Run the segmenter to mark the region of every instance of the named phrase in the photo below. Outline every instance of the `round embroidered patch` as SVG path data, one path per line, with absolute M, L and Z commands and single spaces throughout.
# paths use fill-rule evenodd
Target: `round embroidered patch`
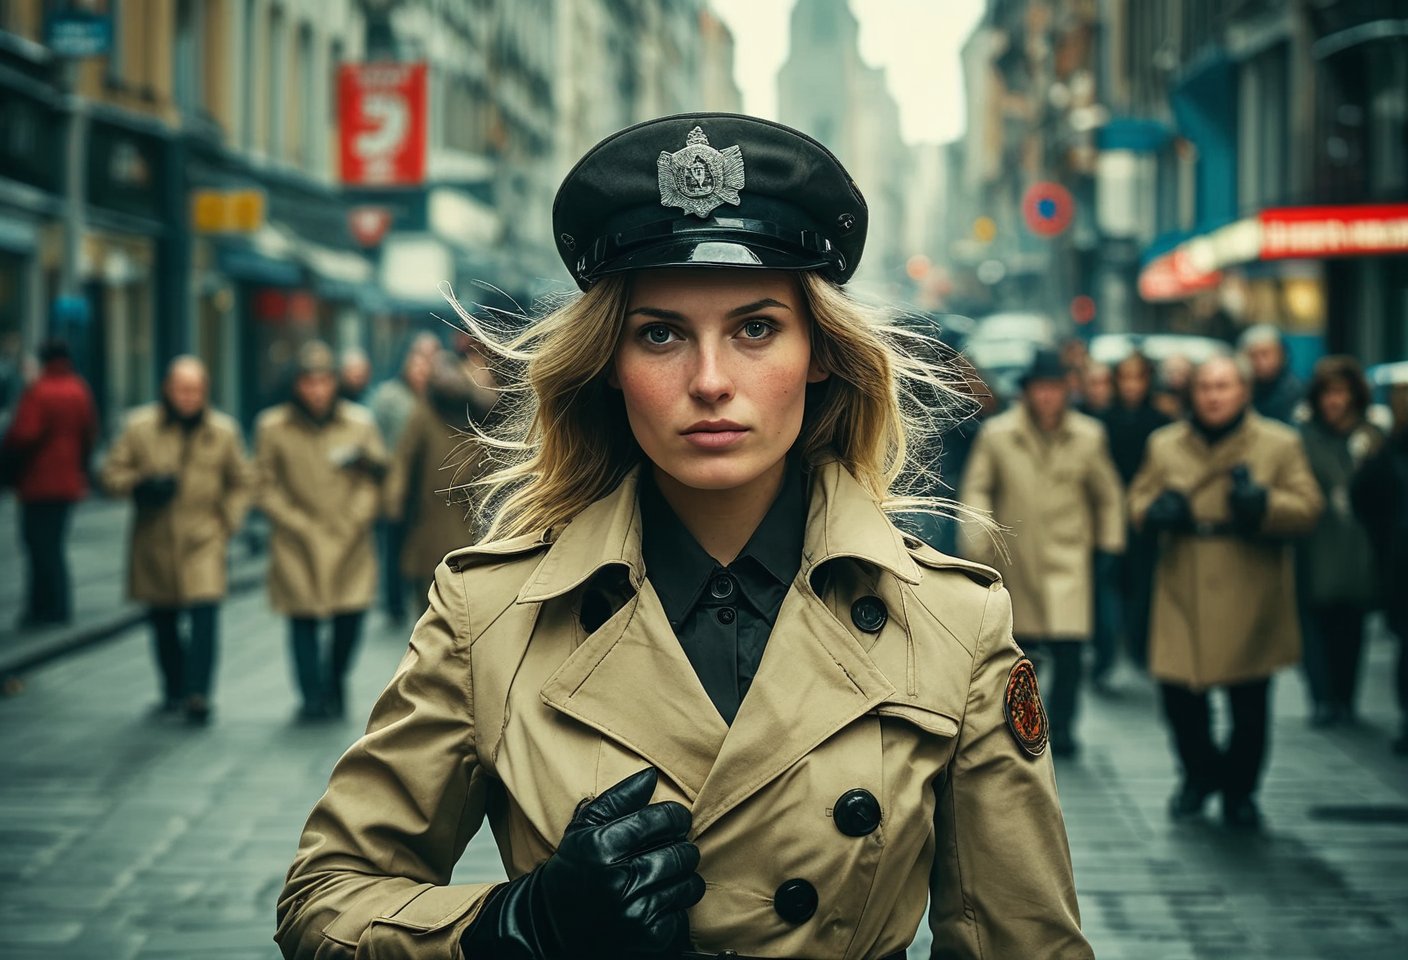
M 1015 739 L 1025 752 L 1034 757 L 1040 757 L 1046 749 L 1048 740 L 1048 728 L 1047 717 L 1040 698 L 1034 666 L 1029 659 L 1022 658 L 1012 667 L 1007 684 L 1004 703 L 1004 716 Z

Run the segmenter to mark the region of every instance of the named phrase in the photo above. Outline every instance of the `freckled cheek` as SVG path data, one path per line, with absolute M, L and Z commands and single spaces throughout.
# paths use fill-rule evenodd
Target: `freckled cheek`
M 661 432 L 667 430 L 669 413 L 679 391 L 676 387 L 678 378 L 667 371 L 638 369 L 622 364 L 618 369 L 618 379 L 627 411 L 634 427 L 652 432 Z
M 787 363 L 777 363 L 757 371 L 750 379 L 754 386 L 751 398 L 756 409 L 768 417 L 772 433 L 779 435 L 796 432 L 799 428 L 805 407 L 806 368 Z

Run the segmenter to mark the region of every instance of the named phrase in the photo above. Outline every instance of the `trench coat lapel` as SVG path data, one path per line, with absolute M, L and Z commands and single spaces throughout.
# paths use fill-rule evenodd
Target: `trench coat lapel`
M 1200 490 L 1209 482 L 1228 473 L 1232 467 L 1246 460 L 1252 432 L 1249 428 L 1250 423 L 1257 415 L 1248 409 L 1243 421 L 1232 434 L 1211 448 L 1191 423 L 1183 423 L 1183 443 L 1193 462 L 1207 464 L 1197 482 L 1192 485 L 1189 496 Z
M 877 506 L 839 463 L 828 463 L 814 471 L 802 569 L 783 604 L 756 675 L 693 809 L 696 835 L 758 791 L 831 736 L 897 693 L 893 686 L 850 632 L 838 622 L 827 604 L 813 591 L 813 574 L 826 563 L 846 556 L 879 566 L 912 583 L 921 576 L 900 537 Z
M 625 566 L 636 595 L 573 651 L 540 690 L 541 699 L 549 706 L 585 724 L 661 769 L 691 800 L 699 794 L 728 729 L 703 688 L 675 636 L 652 585 L 645 579 L 640 550 L 640 521 L 636 498 L 638 473 L 631 472 L 612 494 L 591 505 L 566 527 L 519 596 L 519 602 L 538 602 L 560 596 L 586 582 L 598 570 L 611 563 Z
M 575 650 L 540 690 L 545 704 L 591 727 L 660 768 L 693 803 L 696 834 L 747 799 L 828 738 L 896 693 L 893 685 L 813 589 L 813 576 L 828 562 L 850 557 L 881 568 L 912 584 L 920 580 L 919 568 L 882 511 L 839 463 L 827 463 L 814 470 L 802 568 L 781 609 L 756 676 L 731 728 L 718 714 L 678 642 L 651 584 L 643 577 L 635 474 L 628 476 L 615 493 L 589 507 L 565 529 L 519 597 L 519 602 L 540 602 L 577 587 L 608 562 L 626 565 L 637 594 Z

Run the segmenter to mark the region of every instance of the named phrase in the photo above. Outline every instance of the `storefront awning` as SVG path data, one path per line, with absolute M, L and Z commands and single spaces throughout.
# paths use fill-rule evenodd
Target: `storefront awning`
M 1408 204 L 1379 204 L 1375 205 L 1317 206 L 1265 209 L 1254 215 L 1182 241 L 1172 250 L 1150 259 L 1139 275 L 1140 294 L 1148 303 L 1182 299 L 1219 283 L 1222 269 L 1260 261 L 1408 255 Z

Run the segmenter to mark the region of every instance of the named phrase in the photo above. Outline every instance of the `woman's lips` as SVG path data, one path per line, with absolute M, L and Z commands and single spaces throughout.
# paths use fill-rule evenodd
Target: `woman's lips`
M 742 428 L 697 430 L 682 434 L 683 438 L 689 443 L 702 449 L 723 449 L 741 440 L 748 431 Z

